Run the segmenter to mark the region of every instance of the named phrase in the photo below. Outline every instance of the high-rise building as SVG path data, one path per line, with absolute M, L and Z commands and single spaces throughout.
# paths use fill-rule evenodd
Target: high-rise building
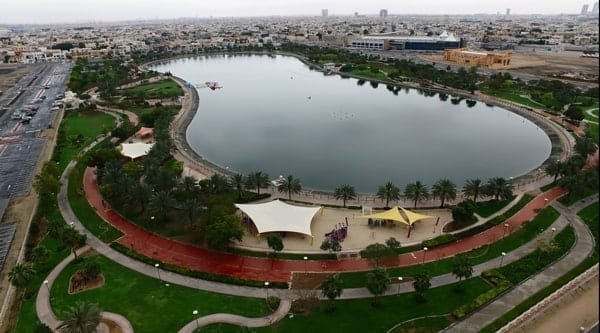
M 593 6 L 591 13 L 591 14 L 596 15 L 600 14 L 599 13 L 599 3 L 600 2 L 596 1 Z
M 379 13 L 379 16 L 382 18 L 386 18 L 388 16 L 388 12 L 387 9 L 381 9 Z
M 328 9 L 322 9 L 321 11 L 322 17 L 328 17 Z
M 506 16 L 509 16 L 510 14 L 511 9 L 509 8 L 507 8 L 506 11 Z
M 580 15 L 586 15 L 588 11 L 589 6 L 588 4 L 584 4 L 582 7 Z
M 359 13 L 358 12 L 354 12 L 354 16 L 357 17 L 359 16 Z

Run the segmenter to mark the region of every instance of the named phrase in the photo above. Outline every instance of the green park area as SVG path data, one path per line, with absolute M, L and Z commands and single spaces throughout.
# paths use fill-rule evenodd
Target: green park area
M 183 95 L 183 91 L 179 85 L 175 81 L 170 79 L 160 81 L 151 83 L 140 84 L 142 85 L 122 90 L 122 94 L 126 96 L 140 96 L 147 99 L 158 99 L 178 97 Z

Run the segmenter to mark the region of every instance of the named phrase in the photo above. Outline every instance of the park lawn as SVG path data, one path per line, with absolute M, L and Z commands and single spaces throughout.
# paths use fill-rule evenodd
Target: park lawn
M 560 215 L 555 209 L 549 206 L 541 211 L 532 222 L 526 223 L 523 227 L 488 246 L 472 250 L 464 254 L 470 259 L 469 261 L 473 266 L 500 256 L 502 252 L 509 252 L 528 242 L 544 230 L 548 228 Z M 435 276 L 451 272 L 456 258 L 450 257 L 421 265 L 419 264 L 408 266 L 391 268 L 387 270 L 390 277 L 396 277 L 401 276 L 406 277 L 413 276 L 424 271 L 430 276 Z M 366 271 L 348 272 L 339 274 L 343 288 L 357 288 L 364 287 L 366 282 Z
M 563 196 L 558 199 L 559 202 L 566 206 L 570 206 L 576 202 L 587 197 L 595 194 L 598 193 L 598 186 L 593 187 L 595 188 L 588 187 L 586 186 L 580 194 L 568 194 Z
M 57 240 L 48 236 L 47 236 L 39 243 L 49 250 L 50 256 L 45 267 L 41 267 L 35 263 L 34 268 L 36 273 L 28 286 L 25 298 L 21 305 L 20 309 L 14 330 L 8 332 L 19 333 L 29 333 L 34 331 L 33 328 L 40 324 L 36 313 L 35 304 L 38 289 L 46 278 L 51 269 L 63 260 L 70 252 L 70 250 L 64 246 Z M 56 216 L 46 216 L 50 220 L 56 218 Z
M 356 69 L 347 72 L 347 74 L 363 77 L 365 78 L 378 80 L 383 81 L 387 81 L 389 80 L 386 74 L 378 70 L 377 72 L 373 72 L 370 68 L 362 70 Z
M 146 114 L 152 113 L 154 111 L 162 108 L 167 109 L 170 111 L 178 111 L 182 108 L 181 107 L 180 105 L 167 105 L 160 107 L 149 106 L 133 105 L 135 106 L 131 106 L 121 107 L 124 109 L 128 111 L 130 111 L 134 113 L 140 117 Z
M 60 274 L 52 288 L 51 304 L 58 317 L 62 316 L 69 307 L 80 301 L 98 304 L 101 310 L 118 313 L 126 317 L 131 323 L 136 333 L 175 332 L 193 319 L 192 312 L 197 309 L 200 316 L 221 312 L 237 314 L 253 317 L 263 316 L 267 314 L 265 299 L 248 298 L 224 295 L 175 285 L 166 286 L 164 282 L 128 269 L 100 255 L 92 257 L 99 263 L 106 282 L 102 287 L 70 295 L 67 291 L 70 277 L 85 265 L 85 260 L 71 264 Z
M 500 210 L 510 203 L 516 196 L 512 196 L 511 198 L 502 200 L 490 200 L 476 203 L 476 207 L 475 211 L 480 217 L 486 218 L 492 215 Z
M 372 298 L 336 301 L 336 310 L 332 313 L 326 313 L 321 310 L 315 310 L 309 315 L 296 315 L 292 318 L 287 317 L 269 327 L 241 330 L 245 332 L 283 332 L 287 333 L 322 332 L 334 333 L 339 332 L 386 332 L 398 323 L 414 318 L 430 315 L 439 315 L 449 313 L 456 308 L 471 301 L 479 295 L 493 288 L 482 279 L 478 277 L 461 282 L 462 292 L 454 291 L 455 284 L 432 289 L 427 291 L 425 295 L 427 302 L 423 303 L 416 303 L 413 297 L 413 293 L 381 297 L 379 308 L 371 307 Z M 212 326 L 202 329 L 202 332 L 240 332 L 239 328 L 233 326 L 225 327 Z
M 490 94 L 497 97 L 511 101 L 515 103 L 523 105 L 534 108 L 546 108 L 543 104 L 536 102 L 528 98 L 521 96 L 521 93 L 517 91 L 498 90 L 494 91 L 487 91 L 486 93 Z
M 80 111 L 68 111 L 65 115 L 60 126 L 64 129 L 66 136 L 65 141 L 61 143 L 62 149 L 59 160 L 59 168 L 62 172 L 67 165 L 78 153 L 82 149 L 94 141 L 96 137 L 106 131 L 112 130 L 115 126 L 115 121 L 113 117 L 105 113 L 94 111 L 78 112 Z M 84 137 L 83 143 L 75 144 L 71 142 L 70 137 L 76 137 L 80 135 Z
M 414 320 L 399 325 L 390 331 L 392 333 L 436 333 L 442 330 L 448 326 L 452 323 L 448 318 L 448 316 L 438 316 L 434 317 L 427 317 Z
M 131 88 L 123 90 L 123 94 L 138 94 L 143 93 L 145 96 L 145 98 L 155 99 L 181 96 L 183 95 L 183 91 L 179 85 L 175 81 L 170 79 L 166 79 L 157 82 L 145 84 Z
M 584 221 L 592 233 L 593 236 L 596 240 L 595 246 L 597 252 L 599 245 L 597 240 L 599 233 L 599 204 L 600 203 L 596 202 L 586 207 L 579 212 L 578 211 L 578 216 Z

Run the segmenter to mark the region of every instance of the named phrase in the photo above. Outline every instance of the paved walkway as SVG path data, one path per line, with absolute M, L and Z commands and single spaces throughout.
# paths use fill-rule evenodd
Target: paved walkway
M 254 328 L 268 326 L 284 318 L 291 308 L 292 300 L 281 300 L 280 304 L 277 310 L 271 314 L 263 317 L 255 318 L 250 318 L 232 314 L 220 313 L 204 316 L 192 321 L 179 330 L 178 333 L 193 333 L 199 328 L 205 327 L 205 326 L 218 323 L 223 323 L 235 325 L 242 327 Z
M 551 204 L 561 213 L 561 218 L 565 219 L 574 227 L 577 238 L 576 243 L 568 253 L 552 265 L 541 272 L 523 282 L 519 285 L 458 323 L 448 328 L 446 331 L 451 332 L 477 332 L 501 316 L 575 267 L 585 259 L 590 254 L 594 247 L 594 240 L 589 230 L 577 215 L 576 213 L 591 203 L 598 200 L 598 195 L 579 202 L 568 208 L 557 202 Z
M 119 243 L 157 261 L 178 265 L 195 270 L 217 274 L 233 276 L 243 279 L 266 281 L 288 282 L 293 272 L 299 272 L 307 270 L 311 272 L 332 272 L 368 270 L 372 268 L 372 262 L 366 259 L 320 260 L 299 261 L 249 257 L 214 251 L 178 242 L 148 231 L 131 222 L 104 204 L 95 177 L 94 169 L 88 167 L 84 174 L 84 189 L 87 199 L 101 217 L 110 224 L 124 233 L 123 237 L 118 240 Z M 426 261 L 432 261 L 466 252 L 497 240 L 520 227 L 523 223 L 530 220 L 536 215 L 536 211 L 546 205 L 547 198 L 550 202 L 564 193 L 561 189 L 555 188 L 536 197 L 519 212 L 507 221 L 508 227 L 500 225 L 468 238 L 432 249 L 426 252 L 422 251 L 407 253 L 386 261 L 384 265 L 393 267 L 414 265 Z
M 133 126 L 137 126 L 139 122 L 139 117 L 134 113 L 130 111 L 115 108 L 111 108 L 102 106 L 98 106 L 97 108 L 102 111 L 105 112 L 105 111 L 122 114 L 127 116 L 129 121 Z

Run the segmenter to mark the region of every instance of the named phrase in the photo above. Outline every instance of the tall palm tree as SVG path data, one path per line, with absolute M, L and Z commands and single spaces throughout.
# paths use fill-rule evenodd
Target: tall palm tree
M 553 182 L 555 184 L 558 178 L 562 173 L 564 168 L 563 163 L 557 160 L 550 163 L 545 167 L 545 173 L 549 175 L 554 177 Z
M 508 182 L 505 178 L 499 177 L 495 177 L 490 179 L 489 179 L 486 185 L 490 193 L 494 196 L 495 200 L 501 199 L 506 199 L 510 198 L 513 194 L 513 188 L 512 184 Z
M 233 189 L 237 192 L 237 196 L 238 200 L 242 198 L 243 190 L 244 190 L 245 178 L 242 174 L 234 174 L 230 179 L 230 184 Z
M 78 302 L 67 310 L 63 321 L 58 328 L 61 333 L 92 333 L 96 332 L 96 328 L 100 322 L 100 309 L 94 304 Z
M 357 194 L 354 187 L 350 185 L 346 184 L 343 184 L 335 189 L 334 192 L 334 197 L 339 200 L 343 200 L 343 207 L 346 207 L 346 201 L 356 199 L 357 195 Z
M 467 180 L 463 188 L 463 190 L 464 194 L 473 198 L 473 202 L 476 202 L 477 198 L 482 196 L 483 192 L 483 189 L 484 185 L 483 185 L 481 180 L 479 179 L 471 179 Z
M 200 214 L 202 210 L 196 200 L 192 198 L 191 198 L 184 200 L 181 205 L 181 208 L 182 212 L 188 220 L 189 224 L 192 225 L 193 223 Z
M 400 189 L 391 182 L 387 181 L 384 185 L 380 186 L 379 187 L 377 193 L 376 192 L 377 197 L 381 199 L 386 201 L 385 207 L 388 208 L 389 206 L 389 200 L 396 201 L 400 199 Z
M 180 184 L 180 189 L 189 194 L 189 196 L 195 196 L 198 192 L 198 184 L 197 180 L 193 177 L 189 176 L 185 176 L 182 180 Z
M 35 273 L 35 271 L 31 265 L 27 264 L 19 264 L 14 266 L 9 273 L 9 280 L 13 286 L 18 288 L 22 288 L 26 287 L 33 277 Z
M 410 183 L 406 185 L 404 193 L 407 198 L 411 199 L 414 203 L 414 208 L 416 208 L 418 202 L 427 199 L 429 195 L 427 187 L 419 181 L 414 182 L 416 183 Z
M 441 201 L 441 207 L 443 208 L 446 200 L 455 200 L 457 192 L 456 189 L 456 185 L 448 179 L 440 179 L 433 185 L 432 189 L 432 193 L 434 197 L 438 197 Z
M 286 178 L 282 179 L 281 183 L 277 187 L 279 192 L 282 193 L 287 193 L 288 195 L 288 199 L 291 200 L 291 195 L 299 193 L 301 191 L 302 187 L 299 179 L 292 176 L 293 175 L 288 175 Z
M 268 174 L 265 173 L 260 171 L 256 171 L 247 175 L 246 180 L 246 187 L 250 189 L 255 189 L 257 192 L 257 196 L 260 196 L 260 189 L 262 188 L 266 188 L 268 187 L 270 183 Z
M 141 207 L 140 214 L 144 212 L 149 201 L 151 197 L 152 190 L 149 186 L 142 183 L 137 183 L 137 181 L 128 192 L 127 197 L 130 202 Z
M 582 138 L 577 138 L 576 143 L 574 147 L 575 151 L 580 155 L 585 158 L 590 154 L 595 153 L 598 148 L 598 147 L 594 139 L 588 137 L 584 137 Z
M 154 214 L 162 218 L 163 220 L 166 215 L 175 205 L 175 201 L 171 195 L 166 192 L 160 191 L 158 192 L 154 192 L 151 197 L 149 203 L 149 211 Z

